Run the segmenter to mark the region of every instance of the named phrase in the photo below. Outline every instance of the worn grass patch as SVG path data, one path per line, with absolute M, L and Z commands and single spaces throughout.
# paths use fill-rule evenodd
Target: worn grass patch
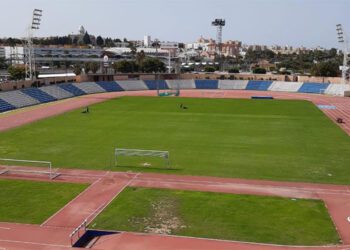
M 84 184 L 55 183 L 15 180 L 4 180 L 0 179 L 0 221 L 3 222 L 30 223 L 28 224 L 41 224 L 47 219 L 81 192 L 88 186 Z
M 189 236 L 253 242 L 293 245 L 316 245 L 335 244 L 339 243 L 339 238 L 323 202 L 318 200 L 293 199 L 246 195 L 239 195 L 215 193 L 143 188 L 127 188 L 91 223 L 90 227 L 100 229 L 145 232 Z

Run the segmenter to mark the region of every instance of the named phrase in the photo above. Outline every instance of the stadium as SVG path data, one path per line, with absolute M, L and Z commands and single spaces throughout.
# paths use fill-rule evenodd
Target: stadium
M 0 196 L 5 205 L 0 207 L 0 249 L 69 249 L 80 248 L 103 249 L 322 249 L 350 249 L 350 203 L 349 192 L 350 140 L 350 100 L 343 93 L 350 90 L 348 84 L 243 80 L 174 79 L 169 80 L 141 80 L 65 83 L 37 88 L 28 88 L 0 93 Z

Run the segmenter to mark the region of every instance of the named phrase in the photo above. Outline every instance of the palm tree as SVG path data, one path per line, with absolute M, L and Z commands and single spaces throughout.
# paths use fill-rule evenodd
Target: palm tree
M 136 54 L 136 61 L 138 65 L 140 70 L 143 71 L 143 63 L 146 57 L 145 52 L 142 50 Z
M 134 45 L 133 43 L 129 43 L 129 45 L 131 56 L 133 61 L 135 61 L 135 58 L 137 53 L 137 49 Z M 132 72 L 134 72 L 134 68 L 133 67 Z M 133 63 L 132 65 L 134 65 Z
M 95 62 L 91 62 L 89 66 L 90 66 L 90 70 L 94 73 L 92 74 L 96 74 L 100 67 L 99 63 Z
M 90 64 L 89 62 L 85 62 L 84 64 L 84 68 L 85 74 L 88 74 L 91 69 Z

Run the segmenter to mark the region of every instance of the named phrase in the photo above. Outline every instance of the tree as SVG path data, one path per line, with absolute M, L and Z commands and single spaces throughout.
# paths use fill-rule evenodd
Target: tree
M 11 47 L 15 47 L 17 43 L 18 44 L 22 43 L 20 41 L 20 40 L 13 38 L 9 37 L 11 38 L 9 38 L 6 40 L 6 44 Z
M 73 45 L 78 45 L 79 41 L 78 37 L 74 37 L 73 41 L 72 42 Z
M 100 36 L 99 35 L 96 39 L 96 44 L 101 47 L 104 45 L 104 41 L 102 37 Z
M 91 69 L 90 64 L 89 62 L 85 62 L 84 65 L 84 70 L 87 75 Z
M 246 54 L 245 57 L 246 62 L 251 63 L 255 63 L 259 61 L 260 60 L 265 60 L 263 59 L 270 61 L 276 57 L 274 56 L 276 56 L 274 52 L 270 50 L 263 50 L 261 51 L 249 49 Z
M 240 72 L 238 68 L 231 68 L 227 71 L 230 73 L 239 73 Z
M 90 64 L 90 68 L 94 75 L 95 74 L 96 74 L 100 67 L 99 63 L 95 62 L 91 62 Z
M 204 69 L 205 73 L 206 72 L 212 73 L 216 71 L 216 68 L 212 66 L 205 66 Z
M 88 32 L 85 32 L 84 36 L 83 37 L 83 42 L 86 46 L 87 45 L 91 44 L 90 34 L 89 36 Z
M 76 75 L 80 75 L 82 71 L 81 65 L 79 64 L 75 64 L 73 67 L 73 71 Z
M 131 73 L 137 70 L 137 66 L 135 62 L 134 61 L 130 61 L 124 60 L 123 61 L 119 61 L 114 63 L 113 66 L 114 71 L 116 72 L 127 73 Z
M 266 69 L 262 68 L 255 68 L 254 70 L 253 68 L 253 73 L 256 74 L 266 74 L 267 70 L 266 72 Z
M 23 67 L 14 66 L 10 66 L 8 69 L 8 73 L 10 74 L 10 78 L 13 80 L 20 80 L 25 78 L 25 68 Z
M 137 63 L 139 68 L 142 69 L 143 67 L 143 63 L 146 57 L 146 55 L 144 51 L 142 50 L 136 54 L 136 63 Z
M 137 53 L 137 49 L 134 45 L 133 43 L 129 43 L 130 52 L 133 58 L 135 58 L 135 57 Z
M 158 59 L 156 58 L 146 58 L 143 63 L 143 69 L 142 67 L 143 72 L 147 73 L 164 72 L 165 72 L 166 68 L 164 63 Z
M 108 47 L 115 47 L 115 45 L 114 41 L 110 38 L 107 37 L 105 40 L 105 46 Z
M 324 62 L 321 62 L 314 65 L 311 70 L 311 74 L 315 76 L 330 77 L 335 77 L 339 75 L 339 65 L 337 62 L 333 61 L 328 61 Z

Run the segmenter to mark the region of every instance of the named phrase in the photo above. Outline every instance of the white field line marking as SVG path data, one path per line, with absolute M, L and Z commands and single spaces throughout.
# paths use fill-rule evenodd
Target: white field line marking
M 32 242 L 22 241 L 10 240 L 6 240 L 0 239 L 0 242 L 18 243 L 26 244 L 37 245 L 53 247 L 58 247 L 71 248 L 71 246 L 69 245 L 64 245 L 52 244 L 42 243 Z
M 90 213 L 86 219 L 88 222 L 89 224 L 89 219 L 90 217 L 95 215 L 98 211 L 102 209 L 103 210 L 102 208 L 106 205 L 107 207 L 106 203 L 107 205 L 107 202 L 105 202 L 102 204 L 91 213 Z M 93 219 L 95 218 L 91 219 L 91 222 Z
M 39 226 L 43 226 L 47 223 L 58 214 L 64 209 L 73 203 L 73 202 L 86 193 L 94 186 L 100 181 L 103 179 L 101 178 L 97 180 L 93 183 L 87 188 L 82 192 L 74 198 L 63 207 L 51 216 L 45 221 Z M 108 173 L 107 171 L 106 175 Z
M 0 227 L 0 229 L 6 230 L 10 230 L 11 228 L 4 227 Z
M 134 177 L 127 182 L 113 197 L 113 198 L 108 201 L 108 202 L 102 205 L 105 205 L 101 207 L 101 209 L 99 208 L 96 210 L 85 219 L 89 222 L 88 223 L 92 222 L 109 204 L 124 190 L 127 186 L 129 186 L 132 181 L 138 177 L 141 173 L 137 173 Z M 91 220 L 90 218 L 91 216 Z M 99 210 L 101 211 L 98 211 Z M 90 222 L 89 221 L 90 219 Z

